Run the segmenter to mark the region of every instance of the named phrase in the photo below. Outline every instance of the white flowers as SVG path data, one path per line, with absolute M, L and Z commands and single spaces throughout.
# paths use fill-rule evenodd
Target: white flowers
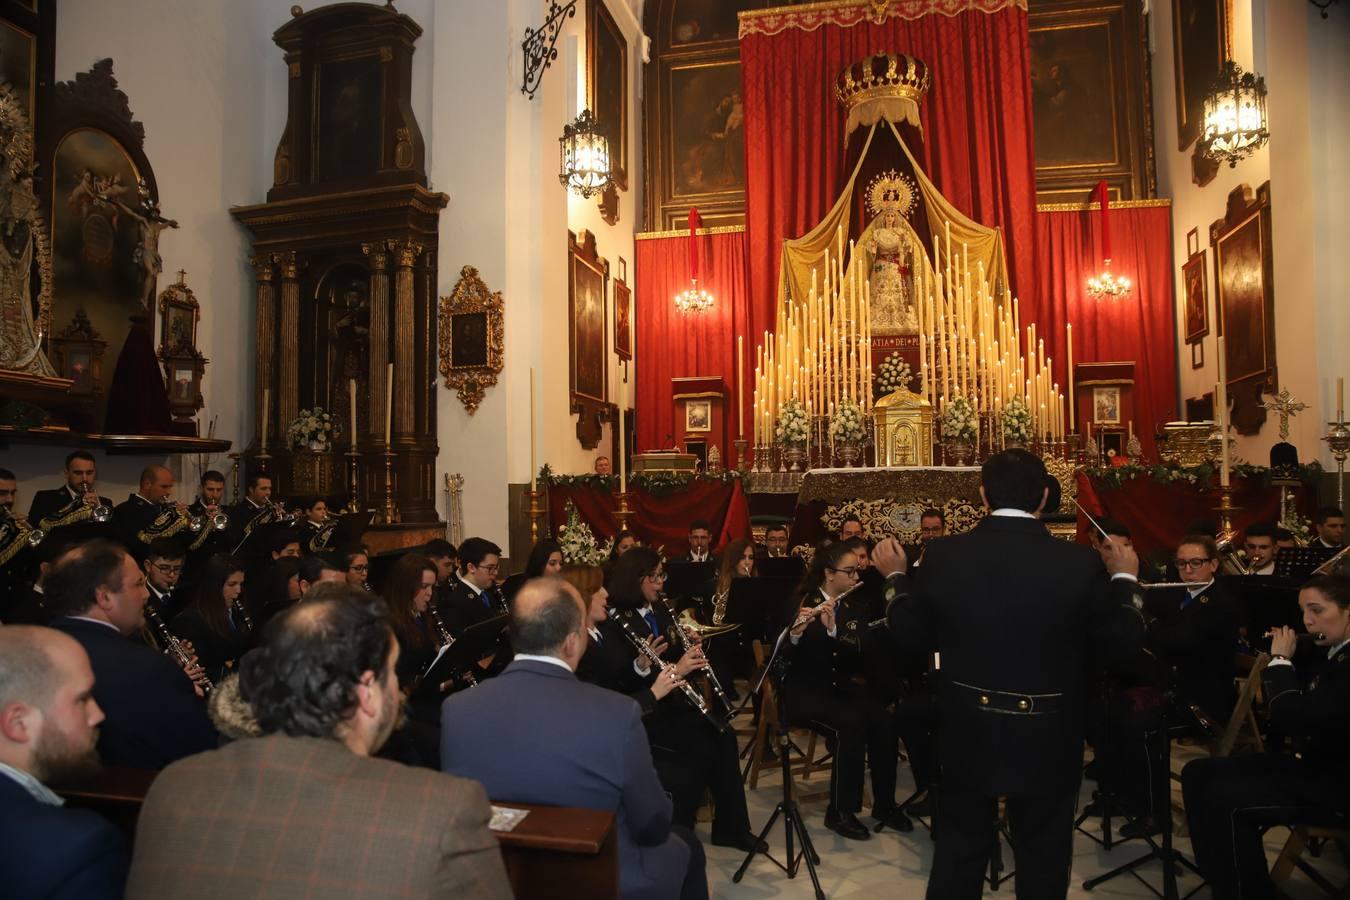
M 875 377 L 875 384 L 880 397 L 907 388 L 913 379 L 913 374 L 908 362 L 900 354 L 898 350 L 890 354 L 881 364 Z
M 1005 443 L 1024 444 L 1031 440 L 1032 432 L 1032 418 L 1030 410 L 1020 397 L 1014 397 L 1003 409 L 1001 415 L 1001 426 Z
M 851 400 L 845 398 L 836 409 L 830 421 L 829 428 L 830 436 L 836 441 L 847 444 L 856 444 L 862 442 L 865 436 L 862 409 Z
M 963 396 L 959 395 L 946 402 L 940 417 L 941 433 L 943 440 L 973 442 L 977 436 L 977 427 L 974 409 L 969 401 Z
M 313 442 L 328 444 L 342 432 L 341 424 L 333 415 L 324 411 L 320 406 L 312 409 L 301 409 L 297 416 L 288 426 L 286 432 L 291 447 L 304 447 Z
M 799 401 L 795 399 L 789 399 L 781 407 L 775 430 L 775 436 L 782 445 L 797 445 L 804 444 L 807 440 L 809 432 L 809 420 L 805 410 Z
M 609 553 L 609 544 L 602 546 L 598 544 L 594 534 L 588 525 L 581 521 L 579 514 L 571 500 L 566 505 L 567 523 L 559 528 L 557 538 L 564 563 L 600 566 L 606 561 Z

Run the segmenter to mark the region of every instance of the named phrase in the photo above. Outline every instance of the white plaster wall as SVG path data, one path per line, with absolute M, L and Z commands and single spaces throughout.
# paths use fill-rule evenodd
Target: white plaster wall
M 1346 60 L 1347 32 L 1345 20 L 1324 22 L 1309 5 L 1299 4 L 1297 10 L 1278 0 L 1233 0 L 1233 53 L 1238 64 L 1266 76 L 1271 139 L 1268 145 L 1234 168 L 1223 166 L 1212 183 L 1200 189 L 1191 180 L 1191 150 L 1178 152 L 1170 4 L 1155 4 L 1152 24 L 1154 114 L 1160 193 L 1172 198 L 1176 276 L 1180 400 L 1212 391 L 1217 378 L 1216 312 L 1214 256 L 1208 237 L 1209 223 L 1223 217 L 1227 194 L 1240 183 L 1255 188 L 1270 179 L 1272 195 L 1276 348 L 1280 383 L 1311 408 L 1292 422 L 1290 440 L 1299 447 L 1301 459 L 1332 462 L 1319 439 L 1334 405 L 1334 380 L 1350 335 L 1350 314 L 1333 289 L 1346 284 L 1348 264 L 1334 237 L 1350 227 L 1350 214 L 1342 207 L 1347 188 L 1343 149 L 1350 134 L 1350 61 Z M 1186 233 L 1197 227 L 1201 246 L 1206 252 L 1210 334 L 1203 339 L 1204 367 L 1192 370 L 1190 347 L 1183 342 L 1181 263 L 1187 258 Z M 1271 445 L 1278 440 L 1278 419 L 1272 415 L 1258 436 L 1238 438 L 1238 455 L 1264 465 Z

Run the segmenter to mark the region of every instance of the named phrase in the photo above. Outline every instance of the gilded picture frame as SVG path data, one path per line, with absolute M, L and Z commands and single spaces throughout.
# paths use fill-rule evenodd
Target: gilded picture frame
M 1209 333 L 1208 308 L 1208 298 L 1206 288 L 1206 253 L 1202 250 L 1190 257 L 1182 266 L 1184 325 L 1184 338 L 1187 343 L 1195 343 Z
M 623 278 L 615 279 L 613 287 L 614 301 L 614 352 L 622 361 L 630 361 L 632 357 L 632 321 L 632 290 Z
M 1219 335 L 1225 336 L 1224 361 L 1227 386 L 1232 408 L 1231 422 L 1240 435 L 1257 435 L 1266 418 L 1263 394 L 1279 392 L 1276 357 L 1273 262 L 1271 235 L 1270 182 L 1265 182 L 1254 193 L 1248 185 L 1239 185 L 1228 196 L 1226 216 L 1210 226 L 1210 239 L 1215 258 L 1216 324 Z
M 607 312 L 609 262 L 598 255 L 594 234 L 583 230 L 579 236 L 568 231 L 569 273 L 568 293 L 569 305 L 569 383 L 571 412 L 578 415 L 577 437 L 584 449 L 592 449 L 599 444 L 603 423 L 608 415 Z
M 1093 390 L 1093 425 L 1117 425 L 1121 423 L 1121 389 L 1117 386 L 1095 386 Z
M 620 190 L 627 190 L 629 185 L 629 123 L 628 46 L 624 35 L 603 0 L 587 0 L 587 102 L 599 125 L 607 134 L 610 140 L 611 170 L 612 183 Z
M 712 429 L 712 405 L 710 400 L 687 400 L 685 404 L 685 432 L 690 433 L 710 433 Z
M 460 277 L 450 295 L 439 298 L 438 326 L 439 369 L 446 387 L 453 389 L 469 414 L 473 415 L 482 402 L 487 388 L 496 385 L 504 364 L 504 301 L 501 291 L 492 292 L 474 266 L 466 265 L 461 270 Z

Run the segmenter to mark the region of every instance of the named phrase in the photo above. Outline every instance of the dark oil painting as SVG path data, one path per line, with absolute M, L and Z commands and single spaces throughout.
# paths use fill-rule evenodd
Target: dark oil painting
M 743 191 L 745 182 L 744 163 L 744 121 L 739 61 L 672 68 L 670 74 L 670 129 L 673 197 L 689 197 L 718 193 Z
M 573 318 L 571 336 L 574 392 L 602 402 L 606 399 L 605 319 L 605 289 L 604 276 L 573 255 L 572 261 Z
M 1203 102 L 1225 58 L 1226 5 L 1230 0 L 1173 0 L 1174 71 L 1176 86 L 1179 139 L 1179 150 L 1184 150 L 1199 136 L 1202 126 Z
M 486 312 L 455 314 L 451 316 L 451 369 L 482 367 L 488 365 L 488 317 Z
M 1187 343 L 1196 341 L 1208 333 L 1205 255 L 1203 251 L 1192 256 L 1183 266 L 1184 305 L 1185 313 L 1185 339 Z
M 1252 216 L 1235 230 L 1219 240 L 1216 252 L 1218 280 L 1219 315 L 1221 319 L 1221 332 L 1226 338 L 1227 381 L 1232 384 L 1247 378 L 1264 374 L 1273 365 L 1267 357 L 1267 346 L 1266 292 L 1261 224 L 1261 215 Z
M 610 140 L 610 151 L 615 185 L 624 190 L 628 185 L 628 113 L 627 45 L 622 32 L 607 9 L 603 0 L 589 0 L 591 13 L 588 39 L 590 44 L 587 91 L 589 105 L 599 124 Z
M 679 0 L 671 5 L 670 44 L 677 46 L 718 41 L 737 40 L 739 32 L 738 13 L 749 9 L 773 5 L 786 5 L 753 0 Z
M 9 85 L 19 97 L 30 125 L 34 125 L 34 89 L 36 58 L 36 41 L 33 35 L 10 22 L 0 20 L 0 79 Z
M 381 165 L 381 137 L 380 118 L 383 88 L 382 77 L 383 66 L 378 57 L 371 56 L 322 64 L 319 72 L 317 105 L 318 131 L 317 147 L 319 180 L 325 182 L 341 181 L 373 175 Z
M 1110 29 L 1105 22 L 1083 25 L 1061 26 L 1033 30 L 1029 36 L 1036 161 L 1038 166 L 1110 165 L 1118 161 L 1113 110 L 1114 99 L 1117 95 Z

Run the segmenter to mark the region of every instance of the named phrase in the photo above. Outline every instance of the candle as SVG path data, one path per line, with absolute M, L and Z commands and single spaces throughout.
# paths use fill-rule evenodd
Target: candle
M 1068 404 L 1068 417 L 1069 433 L 1075 433 L 1076 420 L 1074 374 L 1074 357 L 1072 331 L 1072 326 L 1070 322 L 1066 325 L 1067 345 L 1067 374 Z
M 736 371 L 738 411 L 738 438 L 744 440 L 743 377 L 743 368 L 744 364 L 743 353 L 743 335 L 737 335 L 737 367 Z
M 353 378 L 349 380 L 349 391 L 350 413 L 349 423 L 351 430 L 351 436 L 350 440 L 352 450 L 355 450 L 357 441 L 357 429 L 356 380 Z
M 618 447 L 620 483 L 620 492 L 625 492 L 627 483 L 626 452 L 627 448 L 626 439 L 626 382 L 621 380 L 619 387 L 618 418 Z
M 260 442 L 261 448 L 266 451 L 268 444 L 268 430 L 270 415 L 270 388 L 266 387 L 263 390 L 261 431 Z
M 390 447 L 391 440 L 392 416 L 393 383 L 394 367 L 393 363 L 389 363 L 387 368 L 386 379 L 385 440 L 386 450 Z
M 1221 446 L 1221 461 L 1220 480 L 1221 486 L 1226 487 L 1230 486 L 1228 429 L 1226 385 L 1221 381 L 1215 385 L 1215 396 L 1216 416 Z M 1219 338 L 1220 345 L 1224 338 Z
M 536 438 L 535 430 L 536 404 L 535 370 L 531 366 L 529 377 L 529 426 L 530 448 L 530 474 L 531 492 L 537 492 Z
M 1343 377 L 1337 377 L 1337 423 L 1344 422 L 1343 401 Z

